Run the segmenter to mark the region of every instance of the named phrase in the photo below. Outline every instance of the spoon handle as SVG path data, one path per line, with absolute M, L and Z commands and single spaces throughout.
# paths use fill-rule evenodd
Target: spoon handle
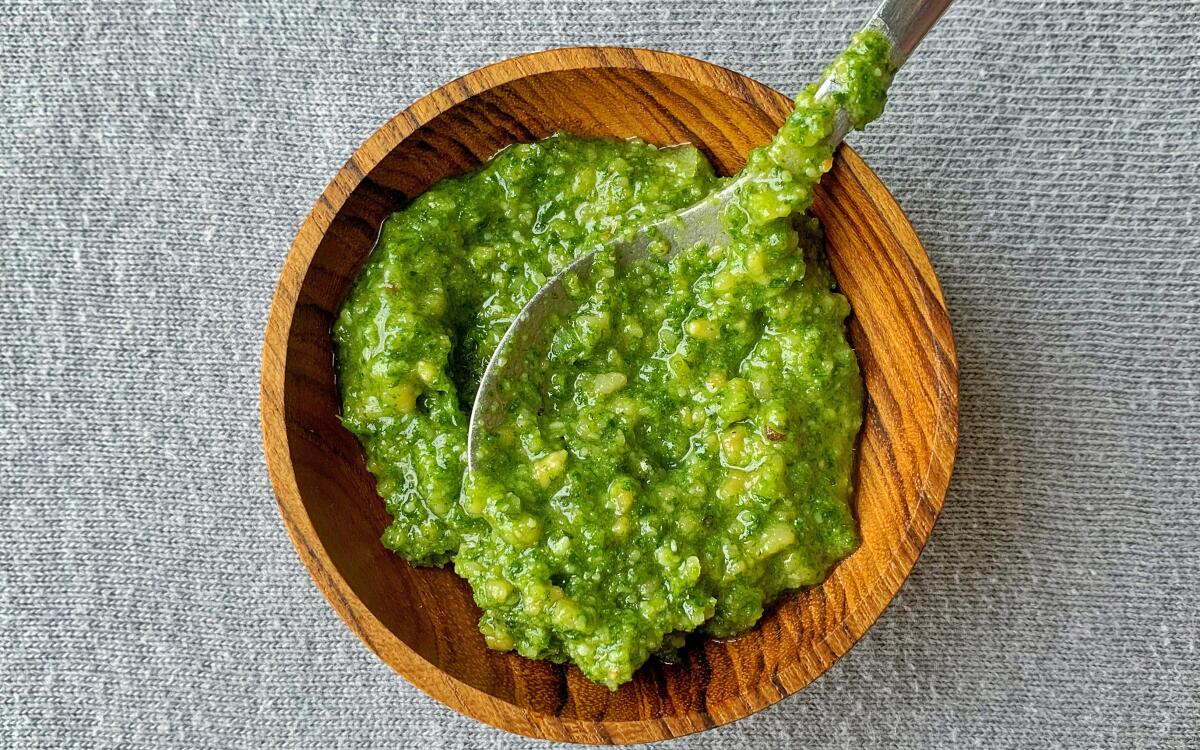
M 892 60 L 896 67 L 901 67 L 927 33 L 951 5 L 954 0 L 883 0 L 866 26 L 879 28 L 893 43 Z
M 879 6 L 864 25 L 864 29 L 876 29 L 886 36 L 891 44 L 891 61 L 896 69 L 900 68 L 927 33 L 951 5 L 954 0 L 883 0 Z M 837 114 L 831 140 L 835 147 L 855 127 L 847 111 L 841 109 Z M 816 94 L 817 98 L 826 97 L 843 84 L 831 77 L 823 81 Z

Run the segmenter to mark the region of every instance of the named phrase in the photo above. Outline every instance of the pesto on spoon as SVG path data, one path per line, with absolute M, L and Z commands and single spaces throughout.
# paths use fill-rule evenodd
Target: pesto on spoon
M 743 171 L 728 185 L 689 208 L 648 225 L 624 241 L 612 243 L 607 248 L 621 271 L 652 253 L 664 257 L 699 244 L 727 245 L 746 220 L 757 221 L 803 212 L 811 202 L 812 188 L 829 167 L 833 151 L 851 129 L 861 129 L 881 113 L 891 78 L 954 0 L 883 0 L 848 48 L 826 71 L 820 82 L 798 95 L 795 110 L 770 144 L 751 153 Z M 508 404 L 504 382 L 521 378 L 529 359 L 529 351 L 583 301 L 579 294 L 571 294 L 569 288 L 588 283 L 595 252 L 579 257 L 548 282 L 527 303 L 509 327 L 483 373 L 470 416 L 467 453 L 469 469 L 474 469 L 481 432 L 496 426 Z

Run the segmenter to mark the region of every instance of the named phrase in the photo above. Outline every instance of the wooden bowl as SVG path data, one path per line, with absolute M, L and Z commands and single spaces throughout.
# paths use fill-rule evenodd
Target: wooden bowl
M 389 521 L 355 438 L 340 425 L 329 330 L 348 283 L 372 247 L 382 220 L 438 180 L 474 168 L 509 143 L 539 139 L 561 130 L 589 136 L 639 137 L 659 145 L 692 142 L 725 174 L 737 172 L 750 149 L 769 140 L 792 107 L 788 97 L 739 74 L 677 54 L 616 48 L 554 50 L 512 59 L 472 72 L 419 100 L 372 135 L 335 176 L 298 232 L 279 279 L 266 333 L 261 392 L 266 458 L 284 522 L 305 565 L 336 611 L 377 655 L 419 688 L 459 711 L 499 728 L 534 737 L 588 743 L 636 743 L 684 735 L 740 719 L 801 689 L 846 653 L 887 606 L 914 564 L 934 525 L 949 480 L 957 439 L 957 364 L 947 310 L 929 259 L 900 208 L 872 171 L 846 146 L 822 184 L 813 210 L 824 224 L 832 267 L 855 312 L 848 327 L 864 373 L 868 400 L 858 459 L 856 505 L 863 543 L 821 586 L 785 597 L 753 630 L 732 641 L 695 638 L 676 665 L 652 660 L 616 693 L 588 681 L 578 670 L 489 650 L 476 627 L 478 614 L 467 585 L 449 569 L 416 569 L 381 546 L 379 537 Z

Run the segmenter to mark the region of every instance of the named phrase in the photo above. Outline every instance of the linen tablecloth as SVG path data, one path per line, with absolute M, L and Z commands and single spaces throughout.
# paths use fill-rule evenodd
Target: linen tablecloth
M 669 49 L 717 62 L 791 93 L 810 80 L 869 12 L 872 0 L 477 2 L 467 0 L 123 3 L 10 0 L 0 6 L 0 605 L 0 743 L 7 746 L 505 748 L 545 746 L 480 725 L 427 698 L 376 659 L 343 625 L 310 581 L 285 534 L 266 478 L 257 418 L 260 343 L 273 286 L 292 236 L 322 188 L 362 139 L 419 96 L 474 67 L 522 52 L 567 45 L 615 44 Z M 944 512 L 909 582 L 872 631 L 826 675 L 800 694 L 743 722 L 663 745 L 670 748 L 1200 747 L 1200 164 L 1200 8 L 1195 0 L 960 0 L 897 79 L 883 120 L 850 139 L 895 193 L 927 247 L 947 294 L 961 362 L 961 446 Z

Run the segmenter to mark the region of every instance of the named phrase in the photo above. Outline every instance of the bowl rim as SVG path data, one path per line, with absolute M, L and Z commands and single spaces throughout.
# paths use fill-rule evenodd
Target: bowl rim
M 642 48 L 607 46 L 560 47 L 519 55 L 483 66 L 436 88 L 388 120 L 353 152 L 315 202 L 299 228 L 282 267 L 271 304 L 263 342 L 260 390 L 261 422 L 268 473 L 287 532 L 310 576 L 344 622 L 380 659 L 423 692 L 463 714 L 497 728 L 535 738 L 579 743 L 618 744 L 649 742 L 684 736 L 745 718 L 796 693 L 820 677 L 855 645 L 890 605 L 917 561 L 942 508 L 957 448 L 958 428 L 957 358 L 943 293 L 923 245 L 889 190 L 847 144 L 839 149 L 839 158 L 849 162 L 858 177 L 867 176 L 889 202 L 889 228 L 905 231 L 917 252 L 909 257 L 923 277 L 938 312 L 946 318 L 946 341 L 941 342 L 950 371 L 947 408 L 942 408 L 931 443 L 930 460 L 921 481 L 918 501 L 928 515 L 928 525 L 917 531 L 909 524 L 910 557 L 889 559 L 894 575 L 880 575 L 845 620 L 859 613 L 866 602 L 878 601 L 880 587 L 887 586 L 883 602 L 853 632 L 842 622 L 849 643 L 843 650 L 827 643 L 835 656 L 809 679 L 799 673 L 799 664 L 786 665 L 775 677 L 773 689 L 735 696 L 713 706 L 668 717 L 625 720 L 584 720 L 534 712 L 465 683 L 428 661 L 388 629 L 359 598 L 334 566 L 325 564 L 330 558 L 304 507 L 291 458 L 284 399 L 288 341 L 301 288 L 323 236 L 356 187 L 404 139 L 435 118 L 478 94 L 527 76 L 580 69 L 611 68 L 640 70 L 683 78 L 707 86 L 723 84 L 743 99 L 785 96 L 766 85 L 718 65 L 679 53 Z

